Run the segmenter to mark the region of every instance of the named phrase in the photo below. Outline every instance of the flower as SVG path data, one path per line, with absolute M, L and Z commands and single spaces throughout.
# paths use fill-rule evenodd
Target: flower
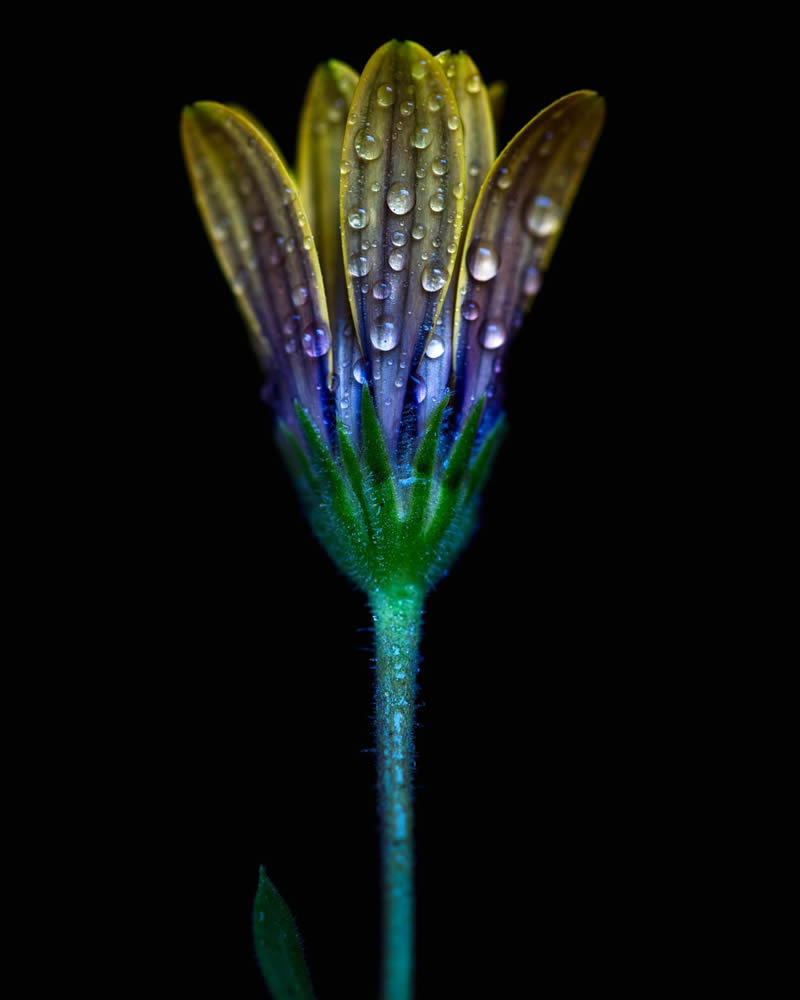
M 296 180 L 260 123 L 240 108 L 204 101 L 184 110 L 182 125 L 184 151 L 199 208 L 267 375 L 266 392 L 278 418 L 278 440 L 313 527 L 335 561 L 367 594 L 398 581 L 426 589 L 447 570 L 473 530 L 480 491 L 503 433 L 503 375 L 508 347 L 536 295 L 603 122 L 605 102 L 591 90 L 569 94 L 537 115 L 496 158 L 492 95 L 468 54 L 445 52 L 435 57 L 415 43 L 391 41 L 374 53 L 360 77 L 345 64 L 332 60 L 315 70 L 301 115 Z

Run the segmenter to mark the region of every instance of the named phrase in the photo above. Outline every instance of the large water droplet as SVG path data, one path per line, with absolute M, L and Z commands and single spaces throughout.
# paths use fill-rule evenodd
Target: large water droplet
M 419 240 L 423 238 L 425 234 L 425 226 L 421 223 L 417 223 L 414 227 L 412 231 L 412 236 L 415 240 Z
M 304 286 L 300 285 L 293 289 L 291 293 L 291 297 L 293 304 L 297 307 L 302 306 L 308 299 L 308 289 Z
M 330 348 L 330 337 L 328 331 L 323 327 L 311 327 L 304 332 L 302 336 L 303 349 L 307 356 L 313 358 L 317 358 L 322 356 L 327 353 Z
M 500 264 L 500 257 L 493 244 L 485 241 L 477 240 L 471 245 L 468 255 L 468 266 L 470 273 L 475 280 L 483 282 L 490 280 L 497 274 Z
M 393 232 L 391 239 L 394 246 L 401 247 L 405 245 L 408 241 L 408 234 L 400 230 Z
M 503 345 L 506 339 L 506 330 L 502 323 L 490 320 L 485 322 L 479 331 L 478 340 L 481 345 L 488 350 L 493 350 L 497 349 Z
M 440 157 L 432 162 L 432 172 L 438 176 L 443 176 L 447 171 L 447 159 L 444 157 Z
M 434 360 L 442 356 L 445 351 L 445 345 L 443 339 L 439 336 L 434 334 L 428 343 L 425 353 L 428 358 Z
M 479 307 L 475 302 L 471 301 L 464 304 L 462 314 L 466 320 L 473 321 L 478 318 L 480 311 Z
M 422 403 L 426 397 L 427 393 L 427 388 L 424 379 L 420 376 L 412 376 L 413 388 L 413 395 L 416 403 Z
M 393 87 L 387 83 L 378 87 L 377 98 L 378 104 L 384 107 L 389 107 L 394 103 L 395 97 L 395 92 Z
M 395 182 L 390 187 L 387 193 L 386 200 L 389 208 L 395 215 L 403 215 L 408 213 L 413 208 L 415 201 L 414 191 L 405 182 Z
M 421 280 L 422 287 L 427 291 L 432 292 L 439 291 L 447 283 L 448 273 L 445 269 L 431 265 L 427 265 L 422 271 Z
M 542 195 L 538 195 L 529 202 L 525 214 L 525 223 L 528 230 L 533 236 L 549 236 L 557 230 L 561 221 L 561 210 L 549 197 Z
M 439 213 L 443 211 L 445 204 L 445 200 L 443 195 L 440 191 L 436 191 L 431 197 L 429 201 L 430 210 L 436 213 Z
M 425 149 L 431 144 L 433 136 L 429 128 L 420 125 L 415 131 L 412 141 L 413 145 L 419 149 Z
M 369 259 L 365 256 L 354 255 L 350 256 L 348 267 L 349 273 L 353 276 L 363 276 L 367 274 L 370 268 L 370 264 Z
M 381 155 L 382 151 L 381 147 L 376 138 L 366 129 L 362 129 L 356 136 L 354 145 L 357 154 L 361 159 L 369 161 L 377 159 Z
M 534 266 L 529 266 L 525 272 L 523 282 L 523 289 L 526 295 L 533 295 L 537 294 L 541 286 L 541 272 Z
M 390 291 L 389 283 L 381 281 L 376 283 L 372 288 L 373 297 L 377 300 L 384 300 L 389 297 Z
M 368 219 L 368 212 L 363 208 L 356 208 L 358 209 L 351 210 L 348 216 L 349 225 L 354 229 L 362 229 L 367 225 Z
M 427 72 L 427 60 L 420 60 L 413 63 L 411 69 L 411 74 L 414 79 L 419 80 L 423 79 Z
M 366 383 L 367 379 L 366 363 L 363 357 L 361 357 L 353 364 L 353 375 L 356 382 L 362 385 Z
M 372 325 L 370 331 L 370 339 L 373 345 L 377 350 L 384 351 L 388 351 L 396 347 L 399 341 L 399 328 L 391 318 L 387 316 L 379 316 Z
M 391 252 L 389 256 L 389 265 L 393 271 L 402 271 L 406 264 L 406 252 L 400 248 Z

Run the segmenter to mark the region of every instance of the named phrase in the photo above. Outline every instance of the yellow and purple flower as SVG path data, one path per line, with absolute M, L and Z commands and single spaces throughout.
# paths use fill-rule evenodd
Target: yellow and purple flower
M 311 80 L 301 118 L 296 171 L 293 175 L 260 123 L 240 108 L 204 101 L 184 110 L 182 139 L 195 194 L 215 251 L 235 293 L 266 375 L 268 396 L 279 419 L 279 441 L 315 529 L 337 563 L 368 593 L 394 577 L 428 586 L 448 567 L 470 533 L 481 487 L 502 432 L 504 370 L 509 346 L 538 290 L 603 122 L 604 101 L 590 90 L 569 94 L 537 115 L 497 157 L 492 94 L 468 54 L 445 52 L 435 57 L 415 43 L 391 41 L 375 52 L 360 76 L 335 60 L 320 66 Z

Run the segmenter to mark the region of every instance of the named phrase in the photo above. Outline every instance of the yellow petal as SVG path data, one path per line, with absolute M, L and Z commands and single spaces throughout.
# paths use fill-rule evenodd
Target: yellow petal
M 337 410 L 349 430 L 355 425 L 361 386 L 352 377 L 352 366 L 360 355 L 354 337 L 344 273 L 339 225 L 339 187 L 341 156 L 347 116 L 358 78 L 354 70 L 343 63 L 331 60 L 319 66 L 312 77 L 307 90 L 300 121 L 297 158 L 297 177 L 301 196 L 309 217 L 321 264 L 330 316 L 332 337 L 332 364 L 328 385 L 335 383 Z
M 444 69 L 457 101 L 464 133 L 466 176 L 464 199 L 465 219 L 469 219 L 481 186 L 494 161 L 496 153 L 495 131 L 487 89 L 473 60 L 464 52 L 454 54 L 447 51 L 436 56 Z M 446 391 L 451 376 L 453 349 L 453 326 L 457 281 L 450 284 L 436 328 L 431 333 L 428 344 L 415 374 L 422 379 L 426 387 L 426 395 L 420 407 L 422 421 L 427 420 Z M 451 258 L 457 275 L 463 249 L 460 244 Z
M 349 295 L 362 350 L 374 381 L 376 406 L 391 446 L 396 441 L 405 393 L 420 389 L 408 380 L 439 314 L 454 267 L 448 247 L 459 243 L 462 226 L 465 177 L 464 140 L 457 103 L 441 64 L 428 51 L 415 43 L 392 41 L 373 54 L 359 81 L 348 118 L 343 150 L 341 192 L 341 229 Z
M 455 361 L 459 382 L 463 387 L 462 414 L 493 384 L 493 369 L 534 298 L 603 124 L 606 102 L 592 91 L 579 91 L 554 102 L 524 127 L 502 152 L 482 187 L 467 230 L 456 305 L 455 329 Z
M 258 355 L 279 366 L 284 377 L 281 392 L 290 397 L 297 396 L 322 426 L 322 397 L 316 386 L 323 380 L 330 339 L 328 316 L 319 265 L 310 230 L 293 181 L 269 137 L 243 114 L 215 102 L 202 102 L 184 109 L 181 125 L 183 148 L 197 202 L 219 262 L 244 312 Z
M 507 92 L 507 84 L 502 81 L 496 81 L 488 86 L 488 94 L 495 130 L 495 134 L 499 135 L 504 111 Z

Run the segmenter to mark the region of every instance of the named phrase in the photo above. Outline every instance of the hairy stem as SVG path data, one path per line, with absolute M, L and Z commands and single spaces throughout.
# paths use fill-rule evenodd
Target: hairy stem
M 380 1000 L 411 1000 L 413 993 L 414 944 L 413 819 L 411 773 L 418 650 L 424 591 L 416 586 L 399 586 L 373 592 L 370 598 L 376 633 L 376 710 L 378 801 L 380 815 L 383 925 L 382 981 Z

